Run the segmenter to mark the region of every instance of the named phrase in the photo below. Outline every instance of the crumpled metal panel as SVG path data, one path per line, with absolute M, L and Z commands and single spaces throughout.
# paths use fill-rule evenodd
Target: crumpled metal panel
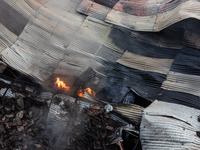
M 132 15 L 141 16 L 147 16 L 156 15 L 158 13 L 162 13 L 171 10 L 175 8 L 182 3 L 180 2 L 182 1 L 174 0 L 147 0 L 149 1 L 141 0 L 121 0 L 112 8 L 115 10 L 127 13 Z
M 182 105 L 163 102 L 155 100 L 151 105 L 144 110 L 142 120 L 140 127 L 140 137 L 143 150 L 153 150 L 157 149 L 162 150 L 177 150 L 192 149 L 196 150 L 200 149 L 200 142 L 199 144 L 200 137 L 198 137 L 196 132 L 200 130 L 200 122 L 198 122 L 198 117 L 200 114 L 200 110 L 195 109 L 190 107 L 187 107 Z
M 21 13 L 21 15 L 29 19 L 29 21 L 15 43 L 11 46 L 7 47 L 2 51 L 1 55 L 3 55 L 2 58 L 7 64 L 19 71 L 23 73 L 31 76 L 42 81 L 46 80 L 50 76 L 57 66 L 59 62 L 63 59 L 64 54 L 66 50 L 65 49 L 69 44 L 72 39 L 72 37 L 77 31 L 83 21 L 84 17 L 79 16 L 72 13 L 67 12 L 66 9 L 70 5 L 70 9 L 76 9 L 71 6 L 75 6 L 80 3 L 77 1 L 76 3 L 69 0 L 69 3 L 61 0 L 57 3 L 56 1 L 52 2 L 48 2 L 40 6 L 40 9 L 37 9 L 28 5 L 31 3 L 21 0 L 16 2 L 16 5 L 12 6 L 15 10 Z M 10 1 L 5 1 L 10 5 L 11 5 Z M 35 13 L 39 13 L 36 16 Z
M 188 19 L 178 18 L 184 20 L 178 20 L 178 24 L 174 22 L 169 24 L 171 26 L 168 28 L 162 28 L 166 31 L 156 32 L 135 32 L 137 31 L 137 27 L 141 28 L 141 27 L 145 26 L 145 28 L 150 25 L 151 21 L 147 21 L 145 25 L 145 20 L 149 18 L 153 20 L 154 16 L 158 15 L 158 17 L 155 21 L 154 26 L 156 27 L 163 24 L 168 23 L 167 21 L 174 21 L 175 18 L 178 12 L 178 9 L 182 8 L 181 4 L 185 2 L 176 0 L 175 1 L 169 0 L 165 0 L 153 1 L 155 0 L 148 1 L 138 0 L 140 1 L 130 0 L 120 1 L 112 7 L 108 7 L 105 3 L 108 3 L 108 1 L 99 0 L 97 1 L 87 0 L 83 0 L 77 9 L 77 11 L 81 13 L 98 19 L 105 20 L 106 16 L 113 13 L 113 19 L 117 22 L 112 22 L 113 24 L 117 24 L 121 21 L 122 26 L 127 28 L 129 22 L 136 23 L 136 28 L 132 24 L 131 28 L 136 31 L 133 31 L 132 35 L 138 39 L 143 40 L 141 41 L 149 42 L 154 45 L 158 45 L 158 46 L 171 48 L 180 49 L 184 45 L 191 46 L 189 47 L 199 48 L 198 39 L 199 41 L 199 34 L 197 34 L 199 27 L 193 27 L 198 25 L 198 20 L 194 21 L 196 19 Z M 195 10 L 191 13 L 188 14 L 192 16 L 192 13 L 198 13 L 197 7 L 193 5 L 194 9 Z M 121 14 L 121 18 L 117 18 L 118 13 Z M 162 17 L 166 14 L 166 18 Z M 188 17 L 191 18 L 197 18 L 195 17 Z M 180 29 L 184 27 L 184 30 Z M 186 33 L 184 36 L 184 31 Z M 166 21 L 162 20 L 167 19 Z
M 168 1 L 148 1 L 149 5 L 144 3 L 146 3 L 146 1 L 140 0 L 142 1 L 137 1 L 131 0 L 133 1 L 125 1 L 117 3 L 115 7 L 108 14 L 106 18 L 106 21 L 115 24 L 134 30 L 139 31 L 151 31 L 155 32 L 160 31 L 173 24 L 182 20 L 189 18 L 193 18 L 200 19 L 200 13 L 199 9 L 200 5 L 200 2 L 195 0 L 179 1 L 180 0 Z M 157 8 L 153 5 L 156 5 L 157 3 Z
M 142 115 L 142 111 L 145 109 L 143 107 L 133 104 L 125 104 L 121 105 L 113 105 L 115 113 L 116 112 L 117 112 L 123 116 L 138 124 L 140 124 L 141 119 Z
M 153 34 L 134 32 L 124 28 L 109 24 L 96 18 L 96 16 L 90 16 L 86 18 L 75 10 L 81 2 L 81 0 L 42 0 L 38 1 L 24 0 L 5 0 L 3 1 L 26 18 L 28 22 L 20 35 L 18 36 L 7 30 L 5 26 L 1 25 L 0 38 L 0 48 L 2 59 L 6 63 L 13 68 L 36 79 L 40 82 L 48 80 L 53 75 L 58 76 L 63 75 L 73 80 L 80 75 L 90 67 L 99 74 L 108 79 L 105 83 L 101 83 L 113 90 L 113 102 L 122 94 L 115 91 L 122 91 L 128 87 L 132 88 L 145 98 L 149 100 L 154 100 L 160 92 L 162 83 L 166 80 L 167 74 L 171 67 L 171 63 L 177 54 L 182 45 L 182 38 L 179 39 L 177 37 L 182 37 L 185 33 L 176 34 L 180 31 L 172 32 L 164 31 L 157 34 Z M 100 5 L 109 9 L 117 3 L 117 0 L 110 4 L 109 1 L 94 0 L 93 4 L 90 0 L 88 7 L 95 3 L 97 11 L 101 9 Z M 116 62 L 121 56 L 124 61 L 124 57 L 122 57 L 125 51 L 134 56 L 135 60 L 127 59 L 132 61 L 130 65 L 121 61 L 120 64 Z M 131 15 L 126 12 L 123 18 L 125 23 L 131 20 L 126 18 L 126 14 Z M 144 25 L 152 26 L 155 22 L 151 20 Z M 173 13 L 169 13 L 167 18 L 174 17 Z M 143 19 L 137 16 L 140 21 L 149 16 L 144 16 Z M 197 14 L 200 9 L 193 9 Z M 185 1 L 189 4 L 193 0 Z M 160 16 L 162 22 L 163 16 Z M 94 84 L 100 84 L 100 81 Z M 156 2 L 162 3 L 161 0 Z M 177 6 L 175 9 L 179 10 Z M 83 9 L 87 11 L 88 8 Z M 155 18 L 154 16 L 149 19 Z M 173 39 L 178 39 L 177 41 Z

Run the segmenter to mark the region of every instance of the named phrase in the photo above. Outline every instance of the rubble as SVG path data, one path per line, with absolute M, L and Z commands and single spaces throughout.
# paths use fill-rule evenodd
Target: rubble
M 124 150 L 141 149 L 141 147 L 138 143 L 139 137 L 139 128 L 138 124 L 132 121 L 135 118 L 139 119 L 139 117 L 142 107 L 137 109 L 133 104 L 129 106 L 134 109 L 134 114 L 131 115 L 131 110 L 124 116 L 119 114 L 129 107 L 122 108 L 123 107 L 107 103 L 97 99 L 91 94 L 86 91 L 83 95 L 85 97 L 70 96 L 61 90 L 57 93 L 64 93 L 62 94 L 58 94 L 47 91 L 39 90 L 39 88 L 34 85 L 28 85 L 8 79 L 0 78 L 3 84 L 1 84 L 1 88 L 5 88 L 4 92 L 0 95 L 1 99 L 0 104 L 0 149 L 5 150 L 9 149 L 20 150 L 33 150 L 37 149 L 42 150 L 51 150 L 56 149 L 63 150 L 70 149 L 68 150 L 79 149 L 99 149 L 118 150 L 119 148 Z M 14 86 L 10 86 L 11 82 Z
M 24 109 L 24 102 L 22 97 L 21 97 L 17 99 L 17 102 L 18 106 L 22 109 Z
M 31 102 L 27 97 L 25 97 L 24 102 L 24 107 L 19 106 L 19 99 L 21 103 L 23 99 L 21 98 L 17 99 L 15 98 L 7 98 L 2 101 L 0 101 L 2 107 L 0 109 L 1 114 L 0 119 L 0 149 L 4 150 L 11 149 L 20 149 L 18 150 L 27 149 L 33 149 L 38 142 L 45 139 L 44 137 L 39 137 L 41 136 L 41 132 L 45 129 L 44 125 L 44 120 L 42 119 L 44 115 L 36 114 L 36 112 L 32 112 L 32 113 L 35 117 L 32 118 L 30 111 L 33 107 L 37 107 L 32 100 Z M 42 105 L 38 107 L 41 107 L 42 109 L 46 109 L 44 105 Z M 47 147 L 42 145 L 41 148 Z M 42 123 L 43 127 L 40 127 Z
M 119 141 L 121 142 L 121 147 L 124 147 L 123 141 L 126 141 L 126 136 L 132 136 L 128 132 L 123 135 L 123 130 L 124 123 L 116 120 L 113 120 L 109 112 L 104 109 L 104 106 L 91 104 L 88 105 L 88 102 L 81 101 L 76 104 L 74 98 L 65 95 L 60 97 L 60 95 L 55 95 L 48 113 L 46 102 L 38 105 L 37 100 L 31 100 L 27 97 L 24 98 L 24 106 L 25 106 L 23 110 L 18 104 L 18 99 L 14 98 L 1 101 L 1 106 L 0 127 L 1 139 L 0 145 L 0 149 L 4 150 L 9 149 L 42 149 L 46 150 L 57 149 L 76 149 L 111 149 L 116 150 L 120 147 L 116 143 Z M 110 137 L 119 131 L 117 130 L 120 129 L 120 139 L 117 140 Z M 133 135 L 132 139 L 136 138 Z M 138 134 L 136 134 L 137 139 L 138 138 Z M 62 97 L 63 99 L 58 99 Z

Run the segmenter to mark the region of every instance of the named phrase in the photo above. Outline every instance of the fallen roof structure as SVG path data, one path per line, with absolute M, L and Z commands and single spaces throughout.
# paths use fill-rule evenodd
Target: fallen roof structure
M 105 93 L 106 97 L 99 97 L 99 99 L 105 99 L 112 103 L 120 103 L 127 95 L 131 90 L 136 95 L 149 101 L 155 101 L 150 107 L 145 109 L 150 112 L 153 105 L 162 105 L 184 107 L 188 113 L 196 109 L 200 109 L 200 103 L 199 92 L 200 86 L 199 82 L 200 70 L 200 54 L 199 50 L 200 46 L 200 2 L 197 0 L 188 0 L 184 1 L 180 0 L 155 1 L 131 0 L 132 1 L 110 0 L 106 1 L 100 0 L 38 0 L 2 0 L 0 3 L 0 54 L 2 62 L 0 62 L 0 72 L 6 69 L 6 65 L 32 78 L 42 85 L 49 86 L 48 82 L 58 76 L 63 78 L 71 86 L 91 86 L 96 91 L 97 98 L 100 93 Z M 140 122 L 142 107 L 129 105 L 131 106 L 114 106 L 117 111 L 124 114 L 128 118 Z M 157 118 L 153 116 L 143 113 L 142 123 L 154 122 Z M 151 139 L 146 140 L 142 140 L 143 149 L 154 149 L 153 145 L 149 144 Z M 146 139 L 145 135 L 147 131 L 142 129 L 141 135 L 141 139 Z M 165 120 L 171 122 L 173 119 L 165 117 Z M 192 146 L 197 147 L 200 146 L 194 142 Z M 153 119 L 145 122 L 144 118 Z M 173 116 L 176 112 L 172 111 L 170 115 Z M 148 127 L 149 133 L 154 134 Z M 179 149 L 186 147 L 180 145 Z M 137 113 L 132 115 L 135 109 Z M 175 145 L 181 143 L 179 140 Z M 188 136 L 187 140 L 192 137 Z M 157 112 L 159 119 L 159 112 Z
M 200 19 L 200 14 L 199 9 L 200 5 L 198 0 L 187 0 L 186 1 L 180 0 L 158 0 L 160 1 L 150 0 L 146 1 L 142 0 L 138 1 L 134 0 L 115 0 L 111 1 L 95 0 L 94 1 L 90 0 L 83 0 L 81 4 L 78 9 L 78 11 L 87 15 L 101 19 L 104 19 L 108 22 L 128 28 L 133 30 L 142 31 L 160 31 L 173 24 L 182 20 L 189 18 L 193 18 Z

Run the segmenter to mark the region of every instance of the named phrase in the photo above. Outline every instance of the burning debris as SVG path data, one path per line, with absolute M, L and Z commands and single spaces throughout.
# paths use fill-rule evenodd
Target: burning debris
M 131 0 L 32 0 L 15 0 L 14 4 L 9 0 L 0 0 L 0 119 L 0 150 L 33 150 L 37 149 L 44 150 L 94 150 L 98 149 L 107 150 L 125 150 L 156 149 L 160 150 L 173 149 L 200 149 L 199 139 L 200 133 L 199 118 L 200 110 L 200 58 L 200 21 L 200 0 L 188 0 L 184 1 L 176 0 L 143 0 L 139 1 Z M 28 78 L 21 74 L 28 74 Z M 33 79 L 37 80 L 36 84 Z
M 84 89 L 81 87 L 79 89 L 78 88 L 76 93 L 78 97 L 85 97 L 83 96 L 87 93 L 95 97 L 96 93 L 95 91 L 88 87 Z M 60 79 L 58 76 L 56 79 L 55 85 L 56 84 L 58 88 L 64 90 L 64 91 L 68 91 L 72 88 L 69 86 L 67 86 L 65 82 L 60 80 Z
M 132 125 L 125 121 L 120 121 L 124 119 L 119 117 L 121 116 L 117 116 L 117 114 L 112 113 L 112 106 L 109 104 L 106 105 L 102 103 L 96 102 L 90 100 L 84 99 L 76 101 L 76 99 L 66 95 L 60 94 L 54 96 L 49 112 L 48 117 L 48 126 L 49 130 L 48 133 L 50 133 L 52 138 L 51 141 L 56 137 L 56 143 L 53 148 L 56 149 L 101 149 L 111 149 L 115 150 L 119 149 L 119 144 L 121 147 L 125 147 L 125 149 L 131 149 L 138 146 L 139 148 L 139 145 L 132 144 L 133 141 L 138 140 L 139 132 L 137 127 Z M 124 145 L 123 143 L 129 143 Z M 127 147 L 128 144 L 131 147 Z
M 81 89 L 77 90 L 77 95 L 80 97 L 85 97 L 83 96 L 87 93 L 86 92 L 95 97 L 96 94 L 95 91 L 94 91 L 90 88 L 89 87 L 85 89 L 79 88 Z
M 62 81 L 60 81 L 60 78 L 56 78 L 57 81 L 54 83 L 59 87 L 57 88 L 64 89 L 67 91 L 71 90 L 70 89 L 70 86 L 68 86 Z
M 0 149 L 4 150 L 8 149 L 23 150 L 32 150 L 36 149 L 47 150 L 56 149 L 63 150 L 70 149 L 68 150 L 77 149 L 100 149 L 117 150 L 141 149 L 139 138 L 139 126 L 129 119 L 120 114 L 116 107 L 95 98 L 95 93 L 91 88 L 79 89 L 76 91 L 77 97 L 68 96 L 64 91 L 70 91 L 72 88 L 59 78 L 57 78 L 55 84 L 64 94 L 54 94 L 50 92 L 42 91 L 43 90 L 38 91 L 34 85 L 28 87 L 21 82 L 20 84 L 15 80 L 4 79 L 4 76 L 1 76 L 0 81 L 2 82 L 1 89 L 5 89 L 1 95 L 0 108 L 1 115 L 0 116 L 0 131 L 1 135 L 0 140 Z M 10 86 L 11 83 L 16 86 Z

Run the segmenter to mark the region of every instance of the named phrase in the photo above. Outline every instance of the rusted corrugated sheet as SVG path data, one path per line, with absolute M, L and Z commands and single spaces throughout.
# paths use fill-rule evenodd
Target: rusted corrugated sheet
M 116 11 L 116 13 L 125 13 L 122 15 L 122 19 L 130 16 L 129 19 L 124 19 L 123 24 L 127 24 L 129 21 L 134 20 L 133 23 L 137 21 L 138 18 L 141 22 L 148 18 L 152 14 L 160 16 L 159 12 L 164 15 L 173 10 L 181 5 L 183 1 L 162 1 L 164 0 L 156 1 L 120 1 L 112 8 L 106 6 L 103 1 L 99 0 L 98 2 L 89 0 L 83 0 L 79 6 L 77 10 L 82 13 L 89 16 L 103 20 L 104 20 L 106 15 L 111 11 L 111 9 Z M 195 42 L 199 35 L 199 27 L 197 27 L 198 21 L 193 21 L 196 19 L 186 19 L 188 20 L 183 19 L 182 21 L 178 21 L 178 23 L 172 23 L 173 25 L 170 24 L 170 26 L 162 29 L 163 31 L 157 33 L 155 32 L 132 32 L 132 36 L 138 39 L 148 43 L 162 47 L 178 49 L 181 49 L 183 45 L 186 45 L 194 48 L 198 48 L 198 46 Z M 150 25 L 150 22 L 147 21 L 146 23 L 139 25 L 135 24 L 140 27 Z M 170 16 L 167 16 L 168 19 L 174 20 L 173 16 L 177 16 L 169 13 Z M 112 19 L 116 19 L 116 21 L 120 21 L 120 18 L 117 19 L 115 15 Z M 162 20 L 159 22 L 153 25 L 156 26 L 159 24 L 162 24 Z M 131 19 L 131 17 L 138 16 L 134 19 Z M 160 19 L 158 17 L 155 21 Z M 187 35 L 189 31 L 190 35 Z M 192 32 L 193 36 L 190 36 Z M 132 30 L 137 30 L 136 28 Z M 185 30 L 187 32 L 184 34 Z
M 103 20 L 105 20 L 106 15 L 110 12 L 111 8 L 105 6 L 97 3 L 93 1 L 89 0 L 83 0 L 77 9 L 77 11 L 86 15 L 96 18 Z
M 138 1 L 132 0 L 114 1 L 110 1 L 112 2 L 100 0 L 96 1 L 84 0 L 79 7 L 78 11 L 84 14 L 94 17 L 103 19 L 107 13 L 106 21 L 115 24 L 134 30 L 139 31 L 158 31 L 162 30 L 171 25 L 182 20 L 189 18 L 193 18 L 200 19 L 200 13 L 198 8 L 200 7 L 200 2 L 193 0 L 181 1 L 177 0 L 173 1 L 172 0 L 148 1 L 144 1 L 142 0 Z M 107 12 L 112 9 L 109 13 Z M 114 5 L 112 4 L 117 3 Z
M 188 18 L 193 18 L 200 19 L 200 12 L 199 8 L 200 6 L 200 2 L 195 0 L 181 1 L 177 0 L 173 1 L 138 1 L 132 0 L 134 1 L 125 1 L 117 3 L 116 5 L 106 17 L 106 21 L 115 24 L 134 30 L 139 31 L 159 31 L 175 23 Z
M 176 0 L 157 0 L 159 1 L 153 0 L 146 1 L 144 0 L 121 0 L 112 8 L 115 10 L 129 14 L 137 16 L 150 16 L 155 15 L 159 13 L 161 13 L 172 10 L 177 7 L 177 6 L 181 4 L 182 1 Z
M 200 111 L 196 109 L 177 104 L 162 102 L 155 100 L 150 106 L 145 109 L 143 114 L 142 121 L 140 127 L 140 137 L 143 150 L 153 150 L 157 149 L 162 150 L 177 150 L 192 149 L 196 149 L 194 150 L 200 149 L 200 146 L 199 141 L 200 137 L 198 137 L 196 132 L 200 130 L 200 122 L 198 122 L 198 117 L 200 113 Z

